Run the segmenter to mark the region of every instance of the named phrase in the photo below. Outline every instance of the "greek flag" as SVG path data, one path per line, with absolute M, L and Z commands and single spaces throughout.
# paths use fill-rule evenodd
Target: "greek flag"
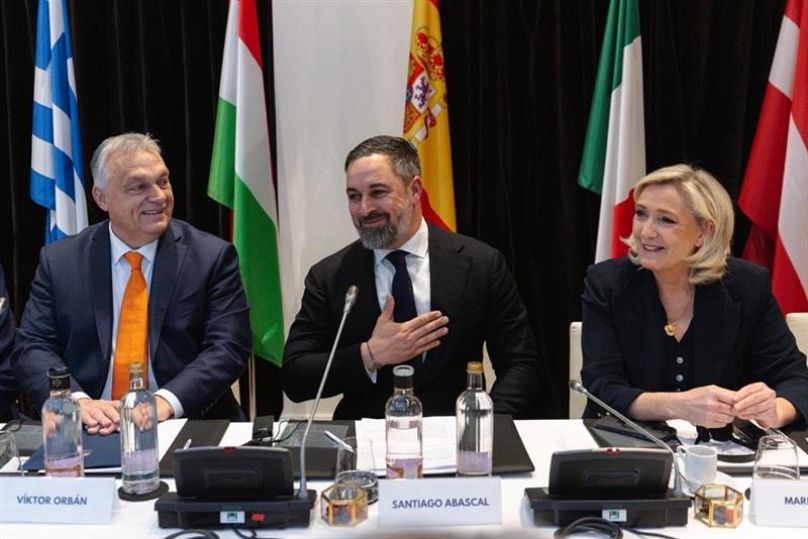
M 87 212 L 84 185 L 84 168 L 81 147 L 76 89 L 66 0 L 40 0 L 38 8 L 35 62 L 30 191 L 32 200 L 47 209 L 45 239 L 46 244 L 78 232 L 87 226 Z

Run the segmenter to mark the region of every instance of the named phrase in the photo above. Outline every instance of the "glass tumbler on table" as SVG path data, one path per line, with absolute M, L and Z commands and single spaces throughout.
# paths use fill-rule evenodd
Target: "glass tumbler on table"
M 0 473 L 20 473 L 21 469 L 21 461 L 19 455 L 15 437 L 12 432 L 4 431 L 0 431 Z
M 352 484 L 366 490 L 369 505 L 373 503 L 378 499 L 378 479 L 375 473 L 375 458 L 372 440 L 353 436 L 342 439 L 337 450 L 337 458 L 335 470 L 335 484 Z
M 794 442 L 786 436 L 779 434 L 763 436 L 759 441 L 753 471 L 753 479 L 800 479 L 797 447 Z

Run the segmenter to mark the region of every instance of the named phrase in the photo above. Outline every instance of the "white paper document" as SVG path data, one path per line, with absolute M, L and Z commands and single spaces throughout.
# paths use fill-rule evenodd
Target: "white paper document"
M 442 417 L 429 416 L 423 419 L 423 467 L 425 475 L 444 474 L 450 474 L 456 472 L 456 424 L 454 416 Z M 378 476 L 385 476 L 385 464 L 386 448 L 385 437 L 385 419 L 363 419 L 355 422 L 356 435 L 359 439 L 368 438 L 372 440 L 374 456 L 372 463 L 362 462 L 362 453 L 357 468 L 364 469 L 372 469 Z

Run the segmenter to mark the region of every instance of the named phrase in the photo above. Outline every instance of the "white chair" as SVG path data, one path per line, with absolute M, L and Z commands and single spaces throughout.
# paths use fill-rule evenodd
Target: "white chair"
M 579 320 L 570 324 L 569 333 L 569 378 L 579 380 L 581 376 L 582 360 L 581 335 L 582 324 Z M 578 419 L 582 416 L 586 403 L 586 398 L 579 393 L 570 391 L 569 400 L 569 419 Z
M 786 322 L 789 328 L 795 336 L 798 348 L 805 354 L 808 355 L 808 313 L 804 312 L 798 313 L 790 313 L 786 315 Z

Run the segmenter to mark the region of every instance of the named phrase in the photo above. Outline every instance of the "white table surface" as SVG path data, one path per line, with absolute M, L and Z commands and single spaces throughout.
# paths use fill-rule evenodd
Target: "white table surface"
M 515 537 L 552 537 L 555 527 L 536 527 L 533 523 L 533 516 L 524 499 L 524 488 L 547 486 L 551 452 L 561 449 L 579 449 L 597 447 L 580 420 L 533 420 L 515 422 L 536 469 L 533 473 L 504 476 L 502 483 L 503 520 L 501 526 L 483 526 L 443 529 L 442 532 L 473 537 L 507 537 L 503 532 L 520 530 Z M 162 538 L 177 530 L 159 529 L 153 502 L 127 502 L 119 500 L 115 509 L 112 523 L 108 525 L 60 525 L 0 523 L 0 539 L 49 537 L 122 539 L 127 538 Z M 776 535 L 777 539 L 802 538 L 808 537 L 808 529 L 780 528 L 763 528 L 753 525 L 748 518 L 749 506 L 745 500 L 743 523 L 736 529 L 712 529 L 698 521 L 691 520 L 687 526 L 651 530 L 682 538 L 758 538 Z M 352 529 L 330 528 L 319 517 L 319 501 L 315 506 L 310 527 L 281 530 L 268 529 L 258 530 L 258 535 L 264 537 L 343 537 L 348 535 L 369 538 L 379 534 L 375 504 L 370 507 L 369 519 Z M 251 437 L 250 423 L 231 423 L 220 445 L 240 445 Z M 160 427 L 161 445 L 167 448 L 182 426 L 182 420 L 164 422 Z M 741 491 L 751 484 L 749 477 L 733 477 L 733 486 Z M 318 495 L 329 482 L 309 480 L 308 488 L 317 490 Z M 233 531 L 218 530 L 219 537 L 238 537 Z M 173 480 L 168 479 L 169 486 L 173 488 Z M 624 537 L 635 537 L 630 532 Z M 399 533 L 397 537 L 406 537 Z

